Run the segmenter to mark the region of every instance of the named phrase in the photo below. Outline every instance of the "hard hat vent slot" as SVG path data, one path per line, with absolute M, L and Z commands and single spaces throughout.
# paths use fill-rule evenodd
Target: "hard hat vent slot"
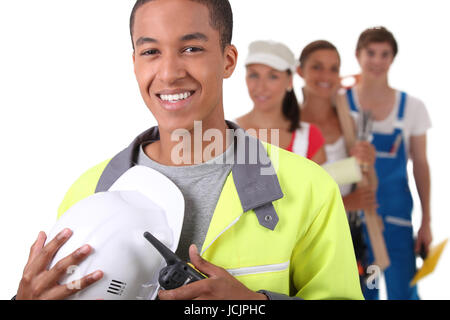
M 121 296 L 126 287 L 126 283 L 116 280 L 112 280 L 108 288 L 107 292 L 112 294 Z

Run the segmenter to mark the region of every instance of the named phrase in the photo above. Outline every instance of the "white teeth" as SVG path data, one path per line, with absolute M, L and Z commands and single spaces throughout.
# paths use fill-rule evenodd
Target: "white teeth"
M 191 96 L 191 94 L 190 92 L 187 92 L 178 94 L 170 95 L 160 95 L 161 100 L 171 102 L 176 102 L 182 100 L 184 100 Z

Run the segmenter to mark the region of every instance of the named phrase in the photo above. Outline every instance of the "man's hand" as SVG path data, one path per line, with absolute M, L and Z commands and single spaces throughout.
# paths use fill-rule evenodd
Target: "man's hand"
M 378 205 L 376 199 L 375 191 L 370 187 L 362 187 L 357 189 L 353 192 L 344 197 L 343 196 L 343 200 L 346 211 L 369 210 L 373 210 L 377 209 Z
M 197 281 L 173 290 L 162 290 L 158 293 L 161 300 L 267 300 L 267 297 L 263 294 L 251 291 L 224 269 L 214 265 L 201 258 L 195 245 L 191 245 L 189 249 L 190 260 L 195 267 L 201 272 L 209 277 L 206 279 Z
M 54 265 L 52 269 L 48 270 L 48 267 L 59 248 L 71 237 L 72 231 L 67 228 L 58 234 L 54 239 L 44 246 L 46 240 L 46 236 L 44 232 L 40 232 L 38 238 L 31 248 L 29 258 L 24 270 L 23 274 L 15 300 L 54 300 L 63 299 L 85 288 L 103 277 L 102 271 L 96 271 L 78 280 L 66 285 L 60 285 L 58 282 L 66 273 L 69 267 L 80 263 L 91 253 L 92 249 L 89 245 L 85 245 L 74 252 Z
M 359 163 L 365 166 L 373 166 L 375 162 L 376 158 L 376 151 L 374 147 L 370 142 L 364 141 L 357 141 L 353 147 L 350 152 L 350 155 L 356 158 Z
M 429 223 L 422 223 L 422 224 L 418 232 L 417 237 L 415 244 L 415 253 L 418 254 L 422 251 L 421 250 L 422 246 L 423 246 L 425 253 L 428 254 L 432 240 L 432 233 L 431 228 Z

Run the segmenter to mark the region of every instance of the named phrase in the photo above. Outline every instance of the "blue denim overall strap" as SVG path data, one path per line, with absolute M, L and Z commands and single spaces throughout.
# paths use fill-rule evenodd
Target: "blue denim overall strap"
M 403 122 L 405 113 L 407 97 L 406 92 L 401 92 L 398 110 L 393 132 L 387 134 L 374 132 L 372 143 L 375 147 L 376 151 L 376 158 L 375 167 L 378 178 L 378 183 L 377 200 L 379 205 L 378 212 L 383 217 L 392 215 L 407 220 L 411 220 L 412 200 L 408 184 L 407 167 L 408 157 L 403 132 Z M 355 102 L 353 92 L 350 88 L 347 92 L 347 96 L 351 112 L 358 113 L 359 109 Z M 391 196 L 395 194 L 395 197 Z
M 407 168 L 408 154 L 403 132 L 404 115 L 405 111 L 407 96 L 403 91 L 400 96 L 400 102 L 396 121 L 393 132 L 389 134 L 373 133 L 373 140 L 372 142 L 375 147 L 377 153 L 375 167 L 378 177 L 378 182 L 377 199 L 379 206 L 378 211 L 381 216 L 385 218 L 390 217 L 396 217 L 407 221 L 411 221 L 411 214 L 413 204 L 408 182 Z

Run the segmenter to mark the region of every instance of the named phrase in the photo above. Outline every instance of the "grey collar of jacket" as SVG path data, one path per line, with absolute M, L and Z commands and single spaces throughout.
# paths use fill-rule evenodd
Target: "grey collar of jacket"
M 260 141 L 249 135 L 241 128 L 233 122 L 226 121 L 229 128 L 234 130 L 235 144 L 235 157 L 232 169 L 233 178 L 240 201 L 244 211 L 254 210 L 260 225 L 273 231 L 278 223 L 279 219 L 272 202 L 282 198 L 283 194 L 275 171 L 264 147 Z M 142 133 L 125 149 L 112 158 L 104 170 L 98 182 L 95 192 L 100 192 L 107 191 L 120 176 L 136 164 L 140 145 L 145 142 L 153 142 L 159 140 L 159 132 L 158 127 L 153 127 Z M 256 149 L 257 156 L 254 155 Z

